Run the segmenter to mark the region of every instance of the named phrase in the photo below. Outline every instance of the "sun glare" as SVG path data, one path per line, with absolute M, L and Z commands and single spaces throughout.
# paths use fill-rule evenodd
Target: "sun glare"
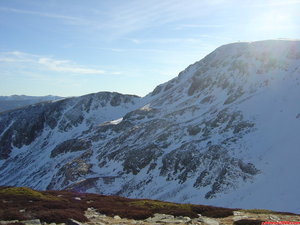
M 279 35 L 284 34 L 288 31 L 290 31 L 294 29 L 296 29 L 293 18 L 293 14 L 287 12 L 282 10 L 282 12 L 279 9 L 275 10 L 271 10 L 266 12 L 262 14 L 258 17 L 257 18 L 255 26 L 260 32 L 264 32 L 268 34 L 275 35 Z

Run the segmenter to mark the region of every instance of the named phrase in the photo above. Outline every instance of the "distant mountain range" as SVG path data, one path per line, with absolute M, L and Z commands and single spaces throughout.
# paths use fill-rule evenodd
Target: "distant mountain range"
M 237 43 L 221 46 L 200 61 L 191 65 L 170 81 L 160 85 L 144 98 L 116 93 L 103 92 L 72 98 L 40 103 L 0 114 L 0 185 L 27 186 L 41 190 L 54 190 L 71 189 L 82 192 L 90 192 L 134 198 L 147 198 L 186 203 L 208 204 L 226 207 L 259 208 L 296 212 L 300 212 L 300 207 L 297 196 L 300 196 L 299 164 L 300 128 L 300 41 L 272 40 L 248 43 Z
M 62 97 L 49 95 L 47 96 L 35 96 L 17 95 L 13 95 L 9 96 L 0 96 L 0 112 L 2 112 L 19 108 L 33 104 L 40 103 L 38 102 L 52 101 L 60 99 L 62 99 Z

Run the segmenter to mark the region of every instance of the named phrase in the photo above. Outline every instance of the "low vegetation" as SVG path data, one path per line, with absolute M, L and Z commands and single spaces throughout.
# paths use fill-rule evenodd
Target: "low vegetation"
M 234 222 L 234 225 L 260 225 L 265 221 L 258 220 L 254 220 L 242 219 L 244 220 L 239 220 Z
M 262 209 L 245 209 L 240 211 L 243 211 L 241 212 L 256 214 L 271 214 L 286 215 L 298 215 L 293 213 L 287 212 L 278 212 L 270 210 Z
M 55 201 L 60 200 L 60 199 L 54 196 L 36 191 L 26 187 L 9 187 L 7 188 L 1 188 L 0 191 L 0 195 L 4 197 L 13 198 L 22 198 L 34 200 L 44 200 Z
M 155 213 L 166 214 L 177 216 L 187 216 L 191 218 L 197 218 L 198 214 L 209 217 L 216 218 L 222 218 L 232 216 L 235 209 L 217 207 L 201 205 L 185 204 L 178 204 L 174 203 L 143 199 L 131 199 L 115 196 L 107 196 L 95 194 L 82 193 L 67 191 L 37 191 L 24 187 L 0 187 L 0 220 L 10 221 L 15 220 L 23 221 L 24 220 L 39 219 L 43 222 L 50 223 L 68 223 L 69 219 L 73 219 L 82 222 L 88 221 L 85 215 L 85 211 L 89 208 L 93 208 L 100 213 L 109 216 L 113 216 L 117 215 L 124 218 L 140 220 L 152 217 Z M 247 221 L 240 221 L 235 225 L 247 225 Z

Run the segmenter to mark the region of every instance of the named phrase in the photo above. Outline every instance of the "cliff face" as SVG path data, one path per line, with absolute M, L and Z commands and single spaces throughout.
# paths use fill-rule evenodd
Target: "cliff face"
M 50 103 L 45 103 L 6 113 L 0 114 L 0 149 L 1 155 L 0 184 L 5 185 L 28 186 L 40 189 L 63 189 L 67 188 L 83 191 L 119 195 L 136 198 L 149 198 L 180 202 L 191 202 L 236 207 L 269 208 L 280 210 L 295 211 L 300 210 L 295 198 L 299 193 L 299 182 L 296 178 L 299 167 L 297 163 L 300 127 L 299 79 L 300 75 L 300 41 L 264 41 L 251 43 L 239 43 L 222 46 L 200 61 L 190 66 L 169 82 L 158 86 L 153 92 L 141 99 L 133 96 L 126 96 L 113 93 L 102 93 Z

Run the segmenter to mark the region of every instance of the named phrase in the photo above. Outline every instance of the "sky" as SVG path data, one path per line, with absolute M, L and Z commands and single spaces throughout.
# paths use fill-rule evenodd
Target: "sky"
M 21 94 L 39 96 L 47 95 L 70 96 L 76 96 L 103 91 L 113 91 L 126 94 L 132 94 L 144 96 L 150 92 L 158 85 L 175 77 L 189 65 L 199 60 L 221 45 L 241 41 L 253 41 L 282 38 L 287 39 L 300 39 L 300 0 L 118 0 L 0 0 L 0 95 L 6 95 Z

